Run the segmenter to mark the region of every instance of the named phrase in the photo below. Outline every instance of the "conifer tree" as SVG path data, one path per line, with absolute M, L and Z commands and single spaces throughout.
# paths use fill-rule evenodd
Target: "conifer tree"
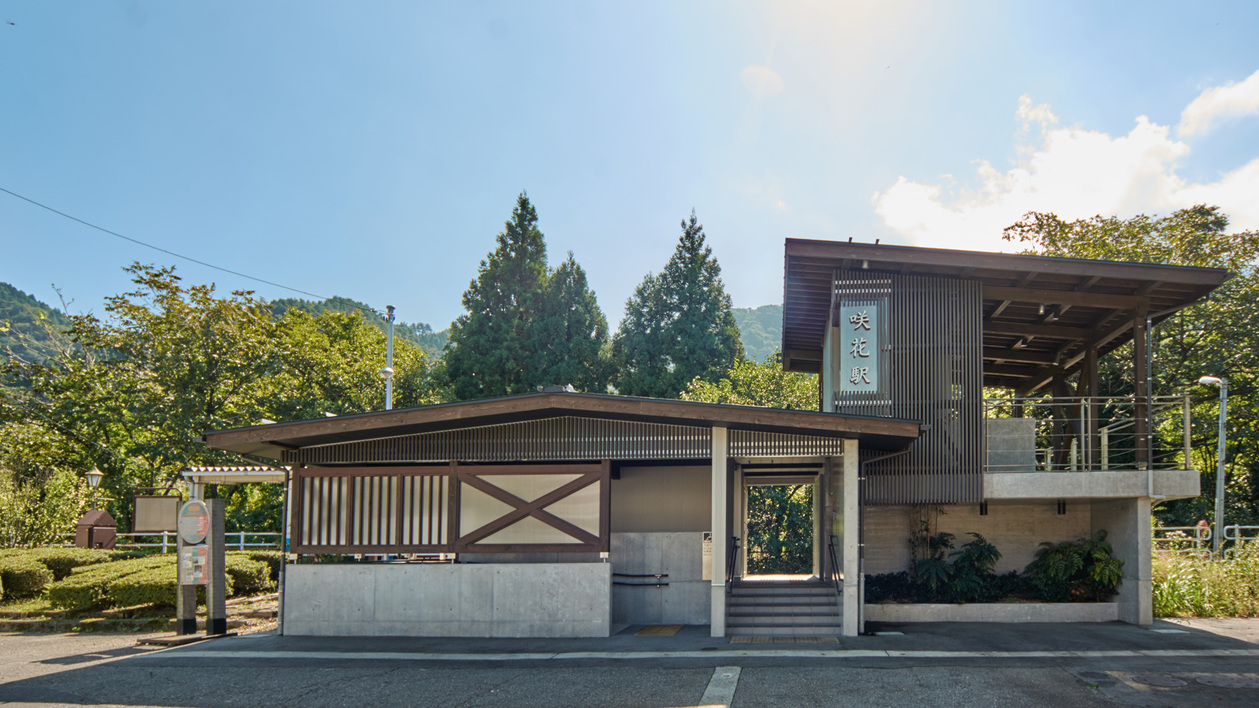
M 617 367 L 614 383 L 621 394 L 675 399 L 695 377 L 715 383 L 744 355 L 728 295 L 720 278 L 720 267 L 706 243 L 703 230 L 693 210 L 689 220 L 682 221 L 683 230 L 673 256 L 659 276 L 648 274 L 627 303 L 625 314 L 613 345 L 613 357 Z
M 540 384 L 570 384 L 580 391 L 603 392 L 606 385 L 606 362 L 600 357 L 608 337 L 606 318 L 597 304 L 594 292 L 589 289 L 585 272 L 569 251 L 567 258 L 550 276 L 535 330 L 537 356 L 535 369 L 540 377 Z
M 531 348 L 534 344 L 533 323 L 544 297 L 548 274 L 544 238 L 537 226 L 537 213 L 523 191 L 503 232 L 497 236 L 497 247 L 480 264 L 477 277 L 471 283 L 462 300 L 466 312 L 452 323 L 446 357 L 446 367 L 457 401 L 521 393 L 537 386 L 530 374 L 535 358 Z
M 530 392 L 548 384 L 571 384 L 579 390 L 602 391 L 606 386 L 606 363 L 600 354 L 607 340 L 607 322 L 587 284 L 586 274 L 571 254 L 555 271 L 548 270 L 544 238 L 537 226 L 537 213 L 523 192 L 494 249 L 480 265 L 478 275 L 462 298 L 466 313 L 453 323 L 444 364 L 454 397 L 459 401 Z

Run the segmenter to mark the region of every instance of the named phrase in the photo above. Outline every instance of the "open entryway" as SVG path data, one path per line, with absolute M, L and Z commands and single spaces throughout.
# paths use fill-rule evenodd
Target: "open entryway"
M 744 465 L 740 470 L 741 485 L 737 504 L 743 542 L 739 577 L 730 590 L 727 625 L 730 635 L 795 636 L 837 636 L 840 630 L 840 612 L 837 590 L 829 575 L 823 530 L 830 527 L 825 521 L 824 477 L 821 467 L 809 465 L 794 467 Z

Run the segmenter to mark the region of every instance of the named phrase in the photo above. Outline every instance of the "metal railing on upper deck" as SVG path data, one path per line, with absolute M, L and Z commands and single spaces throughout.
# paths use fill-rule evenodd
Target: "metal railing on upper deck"
M 992 472 L 1065 471 L 1092 471 L 1150 469 L 1190 469 L 1190 400 L 1187 395 L 1153 397 L 1148 400 L 1134 397 L 1000 398 L 985 399 L 985 416 L 987 445 L 986 470 Z M 1148 441 L 1140 440 L 1138 422 L 1142 417 L 1148 420 Z

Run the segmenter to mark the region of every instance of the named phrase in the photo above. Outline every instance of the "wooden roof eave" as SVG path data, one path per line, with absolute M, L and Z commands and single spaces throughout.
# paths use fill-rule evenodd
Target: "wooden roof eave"
M 594 418 L 763 431 L 858 439 L 864 447 L 888 450 L 902 449 L 918 437 L 919 425 L 917 421 L 706 403 L 574 393 L 538 393 L 482 400 L 266 425 L 204 433 L 202 439 L 209 447 L 278 460 L 283 451 L 313 446 L 481 426 L 568 415 Z

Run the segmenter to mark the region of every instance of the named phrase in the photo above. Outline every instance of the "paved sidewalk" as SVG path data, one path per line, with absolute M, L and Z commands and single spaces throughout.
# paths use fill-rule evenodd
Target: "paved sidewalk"
M 288 637 L 268 633 L 203 642 L 161 653 L 162 662 L 213 660 L 246 663 L 266 660 L 303 663 L 353 660 L 458 663 L 509 662 L 513 663 L 566 662 L 664 661 L 711 666 L 734 660 L 758 660 L 762 662 L 814 660 L 855 662 L 875 666 L 891 661 L 956 661 L 1013 662 L 1032 660 L 1086 658 L 1123 658 L 1201 660 L 1223 657 L 1251 657 L 1259 667 L 1259 620 L 1158 621 L 1150 628 L 1117 623 L 1095 624 L 1002 624 L 968 623 L 870 624 L 867 637 L 793 641 L 710 637 L 707 626 L 684 626 L 672 634 L 661 634 L 652 627 L 631 626 L 608 638 L 573 639 L 313 637 Z

